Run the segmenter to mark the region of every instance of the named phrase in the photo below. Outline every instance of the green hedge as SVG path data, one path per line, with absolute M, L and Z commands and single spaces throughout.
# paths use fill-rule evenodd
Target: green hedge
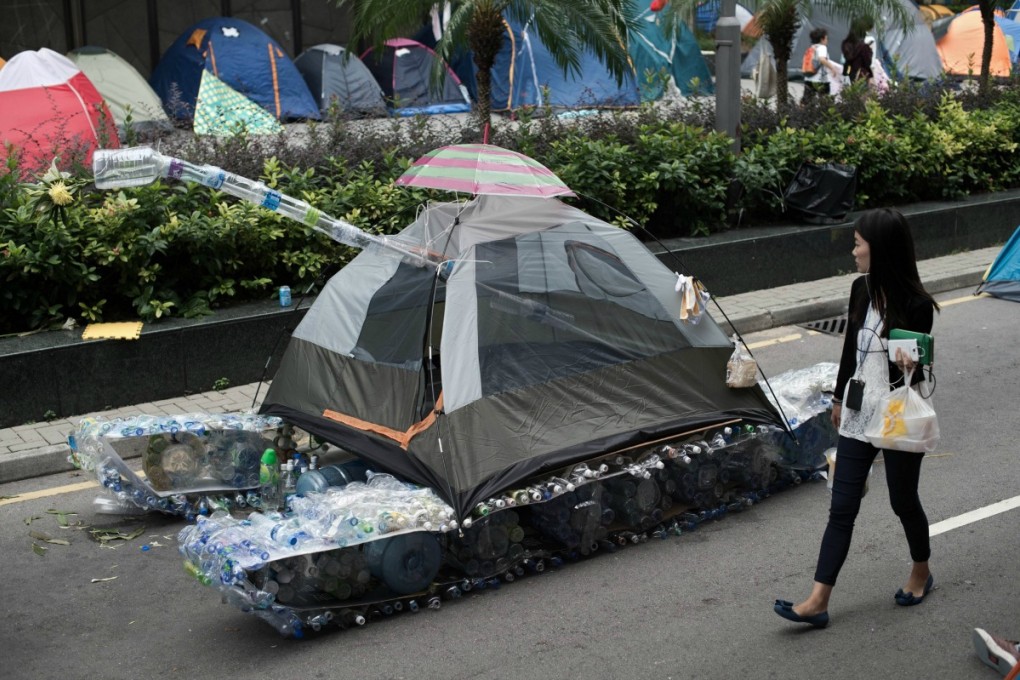
M 858 208 L 956 197 L 1020 186 L 1020 165 L 1016 155 L 1020 110 L 1016 95 L 1004 95 L 987 107 L 968 109 L 958 96 L 943 91 L 926 107 L 908 107 L 908 114 L 862 97 L 851 120 L 836 106 L 818 111 L 811 127 L 795 128 L 786 120 L 744 128 L 741 155 L 732 154 L 729 139 L 693 121 L 698 112 L 662 113 L 655 109 L 580 119 L 567 126 L 551 117 L 527 119 L 497 128 L 492 142 L 523 151 L 545 163 L 579 194 L 579 207 L 626 228 L 641 225 L 659 238 L 705 234 L 739 220 L 740 224 L 783 222 L 782 192 L 804 160 L 845 162 L 859 167 Z M 218 306 L 254 299 L 270 299 L 279 285 L 289 284 L 296 292 L 317 281 L 330 266 L 347 262 L 353 252 L 307 227 L 201 186 L 167 183 L 116 192 L 96 192 L 87 175 L 51 170 L 34 182 L 20 184 L 13 159 L 0 173 L 0 335 L 58 326 L 70 317 L 82 322 L 201 315 Z M 254 139 L 247 145 L 231 140 L 231 153 L 217 156 L 217 149 L 164 150 L 200 162 L 215 162 L 228 168 L 259 169 L 262 182 L 376 233 L 392 233 L 410 223 L 422 202 L 445 195 L 394 187 L 393 180 L 426 149 L 465 139 L 464 130 L 438 135 L 421 128 L 372 138 L 354 124 L 335 122 L 336 128 L 312 129 L 312 141 L 297 154 L 285 145 L 268 150 Z M 236 150 L 246 148 L 250 154 L 242 159 Z

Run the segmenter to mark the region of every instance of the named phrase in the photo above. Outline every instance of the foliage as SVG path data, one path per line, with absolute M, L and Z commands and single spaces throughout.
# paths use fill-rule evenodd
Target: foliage
M 784 221 L 782 193 L 804 160 L 850 163 L 859 169 L 857 208 L 947 199 L 1020 186 L 1020 88 L 1011 83 L 977 95 L 956 91 L 951 81 L 922 84 L 898 83 L 880 98 L 851 87 L 843 98 L 780 112 L 751 97 L 742 101 L 742 154 L 734 158 L 727 138 L 712 131 L 712 100 L 686 100 L 682 106 L 646 105 L 637 110 L 563 119 L 546 110 L 530 110 L 493 128 L 492 142 L 536 158 L 562 177 L 579 195 L 574 201 L 581 209 L 626 228 L 642 227 L 658 238 L 695 236 L 731 226 Z M 346 262 L 354 252 L 310 228 L 205 187 L 169 182 L 114 192 L 96 192 L 87 173 L 63 171 L 59 162 L 31 182 L 20 183 L 15 153 L 0 172 L 0 335 L 61 326 L 69 317 L 81 322 L 196 316 L 243 301 L 272 300 L 278 285 L 289 285 L 297 291 L 318 285 L 325 273 Z M 165 154 L 213 164 L 255 179 L 375 233 L 392 234 L 410 223 L 425 200 L 450 198 L 446 193 L 396 188 L 392 181 L 419 156 L 436 147 L 473 138 L 472 122 L 441 118 L 365 121 L 332 116 L 326 121 L 280 137 L 200 138 L 178 131 L 154 140 Z

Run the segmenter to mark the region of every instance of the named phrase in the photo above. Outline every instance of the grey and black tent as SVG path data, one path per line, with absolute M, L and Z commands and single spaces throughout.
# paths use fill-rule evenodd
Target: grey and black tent
M 984 293 L 1008 300 L 1020 302 L 1020 227 L 1018 227 L 1009 240 L 1004 246 L 986 272 L 975 294 Z
M 294 62 L 324 114 L 334 103 L 341 111 L 363 114 L 386 114 L 386 105 L 382 91 L 372 73 L 358 57 L 340 46 L 331 44 L 320 44 L 305 50 Z
M 734 419 L 781 425 L 782 421 L 759 388 L 731 389 L 725 385 L 726 363 L 734 348 L 726 334 L 707 313 L 698 324 L 680 320 L 681 300 L 675 289 L 677 278 L 633 235 L 554 199 L 487 196 L 461 202 L 431 204 L 396 239 L 445 260 L 439 268 L 418 268 L 390 250 L 371 245 L 330 280 L 295 331 L 261 408 L 364 458 L 375 467 L 436 489 L 464 516 L 475 503 L 534 475 L 628 447 L 638 446 Z

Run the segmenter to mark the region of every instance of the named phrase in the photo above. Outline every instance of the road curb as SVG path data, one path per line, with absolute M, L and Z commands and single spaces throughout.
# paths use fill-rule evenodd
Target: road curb
M 840 295 L 825 299 L 819 299 L 763 310 L 731 319 L 735 327 L 743 334 L 761 331 L 781 326 L 799 324 L 839 315 L 845 312 L 846 295 Z M 73 470 L 74 466 L 67 460 L 71 450 L 67 444 L 58 444 L 4 455 L 0 460 L 0 484 L 61 472 Z M 924 283 L 929 292 L 936 293 L 977 286 L 981 281 L 985 272 L 985 267 L 975 270 L 926 279 Z

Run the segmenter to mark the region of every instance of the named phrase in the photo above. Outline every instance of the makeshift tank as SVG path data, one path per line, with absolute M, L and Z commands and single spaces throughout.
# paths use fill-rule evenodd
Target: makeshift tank
M 399 611 L 432 608 L 469 590 L 496 586 L 569 560 L 695 529 L 699 523 L 744 509 L 778 488 L 811 476 L 813 467 L 780 465 L 784 456 L 804 462 L 816 454 L 788 449 L 789 426 L 757 382 L 734 382 L 734 344 L 704 309 L 709 297 L 694 279 L 671 272 L 632 235 L 549 196 L 565 194 L 533 160 L 487 145 L 450 146 L 443 165 L 460 173 L 470 161 L 491 189 L 467 201 L 431 204 L 396 237 L 370 234 L 261 184 L 210 166 L 198 166 L 142 148 L 96 153 L 96 186 L 110 188 L 144 184 L 161 177 L 200 182 L 291 217 L 363 251 L 329 281 L 294 332 L 260 411 L 224 428 L 219 416 L 151 422 L 83 422 L 75 441 L 83 466 L 95 469 L 118 503 L 198 519 L 178 536 L 186 570 L 232 603 L 291 636 L 328 625 L 351 626 Z M 135 438 L 144 443 L 145 478 L 130 473 L 117 451 Z M 296 478 L 278 463 L 318 455 L 318 468 Z M 818 397 L 798 405 L 802 422 L 818 417 L 826 406 L 824 389 Z M 543 188 L 533 192 L 520 178 L 529 171 Z

